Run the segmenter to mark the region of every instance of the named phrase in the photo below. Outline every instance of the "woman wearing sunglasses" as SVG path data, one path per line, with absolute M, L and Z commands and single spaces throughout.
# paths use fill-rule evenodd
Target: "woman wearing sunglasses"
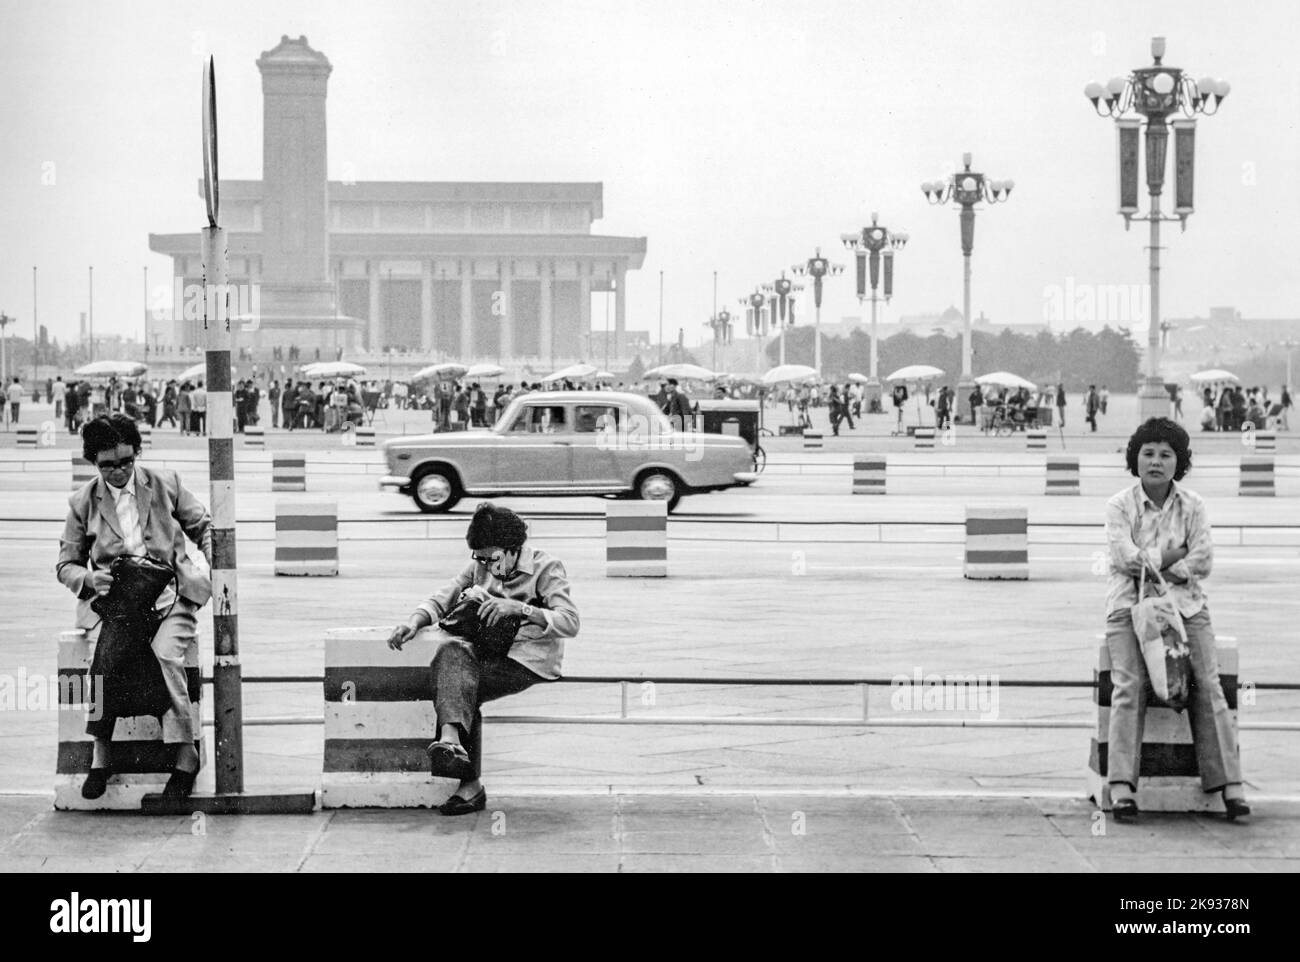
M 526 545 L 527 526 L 515 512 L 483 502 L 475 512 L 466 535 L 472 558 L 462 571 L 416 608 L 406 623 L 395 628 L 387 641 L 390 648 L 399 649 L 420 630 L 436 623 L 465 598 L 479 599 L 478 618 L 491 628 L 504 618 L 519 617 L 521 626 L 504 656 L 494 655 L 468 641 L 452 637 L 441 644 L 432 662 L 431 680 L 438 739 L 428 747 L 433 775 L 459 779 L 458 789 L 438 810 L 445 815 L 460 815 L 485 809 L 487 794 L 481 783 L 481 704 L 559 678 L 565 640 L 578 634 L 579 619 L 563 564 L 546 552 Z
M 163 793 L 170 796 L 188 797 L 200 764 L 195 739 L 200 735 L 193 718 L 185 665 L 186 655 L 196 638 L 197 613 L 212 595 L 210 576 L 189 560 L 186 539 L 196 544 L 211 564 L 211 520 L 207 509 L 182 485 L 176 472 L 137 465 L 142 440 L 134 421 L 122 413 L 95 417 L 82 431 L 83 457 L 98 467 L 98 475 L 71 495 L 55 574 L 77 597 L 76 627 L 85 629 L 92 642 L 100 639 L 101 619 L 92 607 L 95 598 L 110 595 L 115 580 L 109 569 L 119 556 L 149 557 L 170 567 L 176 573 L 175 587 L 165 587 L 155 603 L 157 612 L 164 612 L 149 645 L 159 664 L 169 706 L 162 716 L 163 743 L 176 746 L 172 774 Z M 111 742 L 115 718 L 105 714 L 88 722 L 87 733 L 95 738 L 90 772 L 81 791 L 86 799 L 102 797 L 112 774 Z M 109 676 L 100 682 L 107 692 L 114 680 Z

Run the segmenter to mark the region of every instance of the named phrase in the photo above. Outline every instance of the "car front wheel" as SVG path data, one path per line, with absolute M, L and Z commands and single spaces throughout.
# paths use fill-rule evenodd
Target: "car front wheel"
M 667 510 L 670 514 L 676 509 L 681 497 L 681 484 L 672 474 L 662 471 L 648 471 L 639 478 L 636 489 L 638 498 L 647 501 L 658 500 L 667 502 Z
M 451 472 L 442 468 L 431 468 L 420 473 L 412 483 L 412 498 L 419 509 L 425 513 L 443 513 L 449 511 L 461 499 L 457 480 Z

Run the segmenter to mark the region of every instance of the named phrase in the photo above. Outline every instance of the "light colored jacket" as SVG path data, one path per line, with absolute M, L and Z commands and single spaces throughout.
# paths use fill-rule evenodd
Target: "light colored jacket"
M 187 555 L 186 537 L 197 545 L 211 564 L 211 520 L 207 509 L 182 485 L 175 471 L 135 467 L 137 506 L 147 554 L 176 568 L 179 594 L 200 607 L 210 599 L 212 592 L 210 574 L 199 569 Z M 76 628 L 93 628 L 100 617 L 89 608 L 94 596 L 90 575 L 93 570 L 108 570 L 113 560 L 126 550 L 113 496 L 102 477 L 94 478 L 71 495 L 56 571 L 58 579 L 78 597 Z

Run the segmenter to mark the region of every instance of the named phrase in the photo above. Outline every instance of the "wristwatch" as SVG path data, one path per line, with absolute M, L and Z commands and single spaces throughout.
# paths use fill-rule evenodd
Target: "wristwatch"
M 523 606 L 521 613 L 524 618 L 527 619 L 531 618 L 535 610 L 532 605 L 525 603 Z

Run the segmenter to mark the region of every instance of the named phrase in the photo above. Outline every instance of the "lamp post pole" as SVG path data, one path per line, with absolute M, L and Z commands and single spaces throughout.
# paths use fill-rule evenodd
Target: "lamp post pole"
M 769 294 L 769 303 L 771 310 L 771 322 L 779 327 L 779 365 L 786 364 L 786 342 L 785 333 L 788 315 L 790 324 L 794 323 L 791 294 L 802 290 L 801 286 L 794 285 L 786 276 L 783 270 L 779 277 L 770 283 L 762 286 L 762 290 Z
M 93 265 L 89 267 L 89 287 L 88 312 L 89 361 L 93 362 L 95 359 L 95 342 L 93 328 Z
M 792 269 L 795 274 L 802 276 L 809 276 L 813 278 L 815 312 L 814 335 L 814 366 L 820 378 L 822 368 L 820 334 L 820 315 L 823 287 L 823 279 L 828 275 L 837 275 L 843 272 L 843 265 L 832 264 L 820 255 L 820 250 L 818 246 L 813 257 L 808 259 L 805 263 L 794 265 Z
M 40 354 L 39 329 L 37 313 L 37 267 L 33 265 L 33 369 L 34 377 L 39 383 L 39 366 Z
M 966 397 L 973 388 L 972 363 L 971 260 L 973 249 L 975 217 L 975 206 L 982 201 L 991 204 L 1007 201 L 1014 186 L 1014 181 L 989 180 L 984 174 L 971 171 L 971 154 L 967 151 L 962 158 L 963 169 L 950 176 L 946 182 L 941 179 L 921 184 L 921 188 L 930 204 L 940 205 L 953 201 L 960 206 L 961 243 L 963 256 L 963 309 L 962 370 L 957 389 L 959 397 Z
M 906 246 L 910 236 L 905 232 L 895 231 L 878 224 L 878 214 L 873 211 L 871 225 L 861 228 L 858 232 L 841 235 L 844 246 L 855 252 L 857 295 L 860 303 L 868 299 L 866 291 L 869 285 L 871 310 L 869 379 L 865 387 L 869 410 L 874 410 L 880 401 L 881 386 L 878 374 L 878 353 L 877 310 L 879 299 L 880 265 L 884 262 L 884 299 L 887 304 L 892 297 L 894 272 L 893 257 Z
M 1095 81 L 1088 83 L 1084 92 L 1098 115 L 1116 119 L 1119 147 L 1120 212 L 1127 230 L 1134 219 L 1149 221 L 1149 310 L 1146 376 L 1139 388 L 1139 421 L 1169 414 L 1169 397 L 1160 374 L 1161 346 L 1160 291 L 1160 222 L 1177 219 L 1184 231 L 1193 207 L 1195 115 L 1214 115 L 1231 88 L 1227 81 L 1206 77 L 1197 81 L 1180 68 L 1164 66 L 1165 37 L 1154 37 L 1151 44 L 1153 66 L 1133 69 L 1128 77 L 1113 77 L 1105 85 Z M 1175 132 L 1175 194 L 1174 217 L 1161 214 L 1160 198 L 1163 191 L 1170 126 Z M 1138 216 L 1139 131 L 1145 118 L 1145 163 L 1149 206 L 1147 216 Z M 1173 120 L 1168 119 L 1180 111 L 1184 116 Z
M 738 300 L 741 307 L 752 310 L 752 318 L 749 322 L 750 326 L 749 333 L 756 339 L 758 346 L 755 373 L 761 375 L 763 371 L 763 355 L 764 345 L 763 341 L 766 334 L 766 327 L 763 321 L 763 311 L 767 299 L 758 287 L 753 293 Z

